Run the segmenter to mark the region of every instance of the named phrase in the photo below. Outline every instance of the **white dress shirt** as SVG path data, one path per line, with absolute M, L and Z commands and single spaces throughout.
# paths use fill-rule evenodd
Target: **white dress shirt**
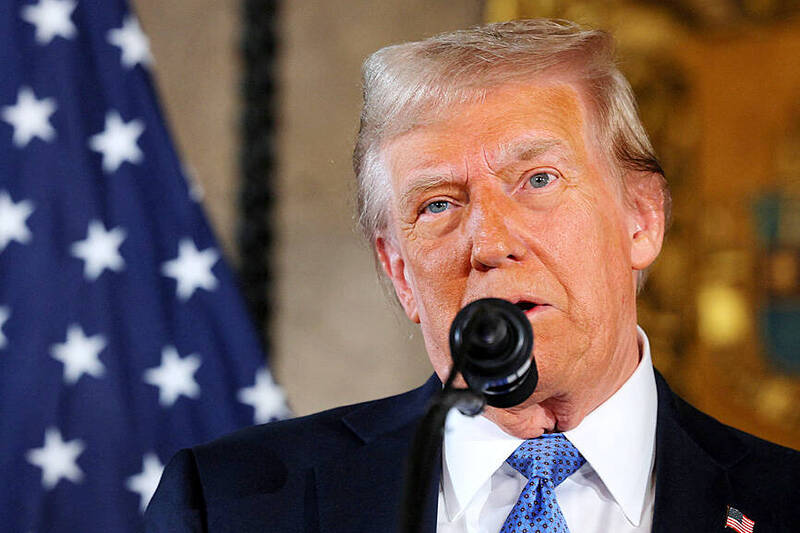
M 650 532 L 652 524 L 655 487 L 654 473 L 657 396 L 648 339 L 639 327 L 640 364 L 629 379 L 607 400 L 586 416 L 577 427 L 563 433 L 586 459 L 586 463 L 556 488 L 556 497 L 571 533 Z M 504 461 L 523 441 L 504 432 L 492 422 L 482 416 L 468 417 L 454 409 L 448 416 L 443 445 L 442 473 L 439 493 L 437 533 L 497 533 L 500 529 L 527 482 L 526 478 Z

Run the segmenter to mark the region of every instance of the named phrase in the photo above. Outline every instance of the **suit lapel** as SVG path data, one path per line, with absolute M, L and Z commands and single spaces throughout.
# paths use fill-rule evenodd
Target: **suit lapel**
M 352 451 L 314 468 L 319 514 L 320 531 L 334 533 L 397 531 L 407 455 L 417 424 L 430 401 L 442 385 L 434 375 L 423 387 L 387 401 L 370 404 L 345 416 L 342 421 L 363 443 Z M 674 395 L 657 371 L 658 415 L 656 442 L 656 488 L 653 533 L 669 533 L 675 531 L 690 533 L 724 532 L 726 505 L 736 503 L 726 472 L 748 452 L 732 433 L 708 425 L 708 419 Z M 440 472 L 438 468 L 431 475 L 424 531 L 435 532 L 436 506 Z
M 418 423 L 429 402 L 441 387 L 439 380 L 434 376 L 422 387 L 384 403 L 371 404 L 349 414 L 341 420 L 364 443 L 353 451 L 316 467 L 314 471 L 319 509 L 320 531 L 328 533 L 396 531 L 398 527 L 408 451 Z M 434 532 L 435 526 L 437 492 L 433 489 L 439 485 L 439 468 L 431 474 L 425 531 Z
M 684 532 L 724 532 L 726 505 L 732 503 L 733 496 L 727 473 L 727 467 L 738 459 L 744 453 L 727 434 L 718 436 L 723 441 L 715 442 L 713 435 L 706 435 L 700 443 L 692 425 L 691 418 L 696 412 L 671 392 L 661 376 L 656 374 L 659 403 L 656 442 L 656 488 L 653 533 Z M 715 449 L 707 445 L 710 438 Z M 708 449 L 714 449 L 714 457 L 709 453 Z

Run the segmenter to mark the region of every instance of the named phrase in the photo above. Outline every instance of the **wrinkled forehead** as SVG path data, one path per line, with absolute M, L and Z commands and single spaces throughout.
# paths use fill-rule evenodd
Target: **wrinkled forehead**
M 557 79 L 550 79 L 535 83 L 514 83 L 476 89 L 444 104 L 431 99 L 426 103 L 407 110 L 385 133 L 381 148 L 383 160 L 400 145 L 405 146 L 404 157 L 423 160 L 428 156 L 459 145 L 481 150 L 495 163 L 502 165 L 505 161 L 531 159 L 538 153 L 556 148 L 570 150 L 576 155 L 585 152 L 592 152 L 592 157 L 604 158 L 603 144 L 598 142 L 590 104 L 576 85 Z

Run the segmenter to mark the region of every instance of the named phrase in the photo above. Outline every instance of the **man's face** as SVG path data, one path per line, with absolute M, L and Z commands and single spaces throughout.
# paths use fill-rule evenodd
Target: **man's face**
M 537 85 L 508 85 L 489 91 L 485 101 L 454 106 L 441 121 L 416 128 L 390 141 L 383 151 L 393 190 L 389 233 L 376 240 L 377 251 L 408 316 L 420 324 L 431 362 L 442 380 L 447 376 L 451 364 L 448 342 L 449 327 L 456 313 L 469 302 L 485 297 L 505 298 L 525 309 L 534 331 L 534 352 L 541 379 L 531 402 L 593 403 L 577 410 L 589 411 L 615 391 L 634 369 L 638 360 L 635 327 L 635 270 L 647 267 L 657 254 L 660 245 L 644 253 L 639 239 L 649 221 L 623 201 L 623 190 L 591 138 L 590 114 L 579 92 L 570 84 L 554 82 Z M 572 413 L 557 421 L 562 430 L 574 425 Z

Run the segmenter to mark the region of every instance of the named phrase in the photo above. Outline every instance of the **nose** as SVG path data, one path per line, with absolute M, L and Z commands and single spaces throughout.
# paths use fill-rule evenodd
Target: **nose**
M 520 222 L 510 199 L 503 200 L 496 198 L 484 198 L 478 199 L 473 198 L 471 209 L 471 221 L 472 244 L 470 260 L 472 268 L 481 271 L 487 271 L 507 264 L 511 264 L 522 260 L 526 254 L 527 248 L 517 228 Z

